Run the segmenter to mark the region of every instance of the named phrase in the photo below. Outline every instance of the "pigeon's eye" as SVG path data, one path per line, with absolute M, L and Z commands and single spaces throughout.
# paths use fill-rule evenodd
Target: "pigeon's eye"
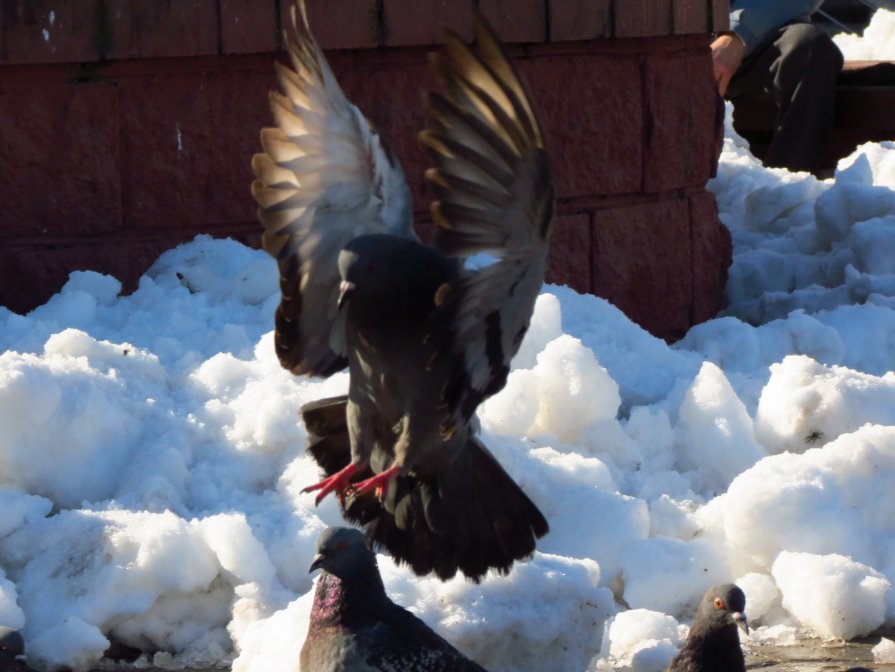
M 714 606 L 718 609 L 723 609 L 724 607 L 724 603 L 722 599 L 717 597 L 714 601 Z
M 334 550 L 337 552 L 341 552 L 347 548 L 347 544 L 344 542 L 340 542 L 335 545 L 335 546 Z
M 369 262 L 364 268 L 364 273 L 365 275 L 369 275 L 373 273 L 376 269 L 376 264 L 373 262 Z

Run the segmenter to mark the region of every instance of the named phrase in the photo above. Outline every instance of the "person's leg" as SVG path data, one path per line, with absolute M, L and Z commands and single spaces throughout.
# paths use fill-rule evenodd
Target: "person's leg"
M 767 165 L 816 172 L 821 168 L 827 143 L 834 124 L 836 81 L 843 64 L 842 54 L 824 30 L 811 24 L 794 24 L 784 28 L 775 43 L 780 55 L 771 68 L 773 75 L 773 93 L 778 112 L 773 140 L 764 159 Z
M 842 66 L 842 55 L 830 38 L 822 29 L 808 23 L 798 23 L 782 27 L 774 36 L 758 47 L 747 58 L 731 81 L 727 95 L 735 104 L 738 97 L 752 97 L 772 100 L 778 109 L 773 138 L 764 159 L 766 165 L 815 172 L 821 167 L 827 140 L 833 126 L 836 79 Z

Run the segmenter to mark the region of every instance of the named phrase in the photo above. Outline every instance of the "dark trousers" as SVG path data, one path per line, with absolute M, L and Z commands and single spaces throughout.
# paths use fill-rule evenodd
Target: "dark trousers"
M 834 121 L 836 81 L 843 64 L 842 54 L 824 30 L 810 23 L 794 23 L 781 28 L 747 57 L 731 81 L 727 93 L 736 108 L 737 98 L 746 96 L 771 100 L 776 104 L 777 114 L 772 141 L 764 160 L 765 165 L 816 173 L 822 166 L 826 146 Z

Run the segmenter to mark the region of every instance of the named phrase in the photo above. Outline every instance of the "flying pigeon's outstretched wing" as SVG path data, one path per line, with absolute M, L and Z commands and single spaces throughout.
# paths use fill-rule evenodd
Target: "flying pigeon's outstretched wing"
M 293 7 L 285 41 L 292 65 L 275 64 L 283 94 L 271 91 L 270 102 L 277 127 L 261 130 L 263 152 L 253 156 L 252 164 L 256 177 L 251 190 L 259 205 L 258 215 L 264 227 L 263 247 L 278 261 L 282 296 L 276 315 L 276 352 L 283 366 L 298 374 L 328 375 L 346 366 L 343 321 L 336 308 L 340 280 L 337 265 L 338 252 L 349 240 L 366 233 L 387 233 L 412 238 L 410 196 L 400 166 L 360 112 L 344 95 L 309 29 L 303 2 L 300 16 Z
M 454 354 L 464 363 L 445 390 L 445 403 L 468 419 L 480 401 L 504 387 L 510 363 L 524 336 L 544 277 L 553 209 L 552 177 L 539 126 L 520 79 L 496 37 L 481 18 L 477 17 L 473 44 L 468 48 L 454 33 L 446 34 L 446 56 L 431 56 L 445 94 L 429 94 L 429 112 L 434 128 L 421 133 L 421 141 L 429 150 L 435 166 L 426 173 L 437 199 L 432 205 L 432 214 L 439 227 L 435 245 L 447 255 L 466 256 L 485 251 L 499 260 L 479 270 L 466 270 L 460 280 L 438 293 L 442 304 L 439 314 L 452 322 Z

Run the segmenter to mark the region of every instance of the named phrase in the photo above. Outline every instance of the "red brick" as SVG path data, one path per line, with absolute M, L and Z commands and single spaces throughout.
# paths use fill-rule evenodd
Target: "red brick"
M 382 28 L 378 23 L 377 4 L 376 0 L 307 0 L 307 8 L 310 27 L 322 49 L 343 49 L 366 48 L 380 45 Z M 285 27 L 289 20 L 291 3 L 285 0 L 281 0 L 281 25 Z
M 729 0 L 713 0 L 712 9 L 713 31 L 718 32 L 726 31 L 730 29 L 730 19 L 729 14 L 730 8 L 730 4 Z
M 593 231 L 594 239 L 593 285 L 595 293 L 605 298 L 622 310 L 633 320 L 655 335 L 668 339 L 680 338 L 690 326 L 691 298 L 693 294 L 689 204 L 685 198 L 596 211 L 594 215 Z
M 546 136 L 547 150 L 552 153 L 557 197 L 566 197 L 617 194 L 640 191 L 642 168 L 642 136 L 643 120 L 640 67 L 637 58 L 626 59 L 594 54 L 542 56 L 534 60 L 520 62 L 521 69 L 530 86 L 534 104 Z
M 276 86 L 272 75 L 222 69 L 214 72 L 127 79 L 123 81 L 123 122 L 128 145 L 124 172 L 126 220 L 128 228 L 169 228 L 255 221 L 255 206 L 248 189 L 253 177 L 250 165 L 251 156 L 260 149 L 258 137 L 261 128 L 273 124 L 266 94 Z
M 218 21 L 216 0 L 178 0 L 174 2 L 161 2 L 157 0 L 106 0 L 110 45 L 107 57 L 114 59 L 124 58 L 173 57 L 215 54 L 219 52 L 217 25 Z
M 504 43 L 533 42 L 541 42 L 546 41 L 546 10 L 544 0 L 479 0 L 479 9 L 492 26 L 499 37 Z
M 84 234 L 115 230 L 121 227 L 118 97 L 116 87 L 108 83 L 77 83 L 60 81 L 0 83 L 0 156 L 5 157 L 0 163 L 0 238 L 60 234 Z
M 708 3 L 704 0 L 673 0 L 673 34 L 681 34 L 704 33 L 712 32 Z
M 647 143 L 645 155 L 644 190 L 653 193 L 688 186 L 702 186 L 712 176 L 717 165 L 718 150 L 716 139 L 721 131 L 722 120 L 718 115 L 719 98 L 713 76 L 710 52 L 706 49 L 694 53 L 672 56 L 653 56 L 648 58 L 646 68 L 646 88 L 648 104 Z
M 730 232 L 720 221 L 714 196 L 710 193 L 703 191 L 690 197 L 690 207 L 693 267 L 693 302 L 691 316 L 691 324 L 696 324 L 713 318 L 725 304 L 725 290 L 728 268 L 732 259 L 732 248 Z
M 577 40 L 586 40 L 610 36 L 610 0 L 549 0 L 550 31 L 549 40 L 554 41 Z
M 221 53 L 228 54 L 266 52 L 274 51 L 279 43 L 277 24 L 276 5 L 272 2 L 258 2 L 258 0 L 220 0 L 221 48 Z
M 472 37 L 472 0 L 431 0 L 425 3 L 418 0 L 384 0 L 385 44 L 390 46 L 411 45 L 431 45 L 440 42 L 440 35 L 442 27 L 449 27 L 467 41 Z
M 615 0 L 614 5 L 614 36 L 619 38 L 632 37 L 646 37 L 672 34 L 672 0 Z
M 586 214 L 571 215 L 557 216 L 553 224 L 546 277 L 548 283 L 568 286 L 581 293 L 591 292 L 591 258 L 592 240 L 590 216 Z
M 97 48 L 97 18 L 96 3 L 79 0 L 4 0 L 2 13 L 4 24 L 6 61 L 10 63 L 80 62 L 97 60 L 99 54 Z

